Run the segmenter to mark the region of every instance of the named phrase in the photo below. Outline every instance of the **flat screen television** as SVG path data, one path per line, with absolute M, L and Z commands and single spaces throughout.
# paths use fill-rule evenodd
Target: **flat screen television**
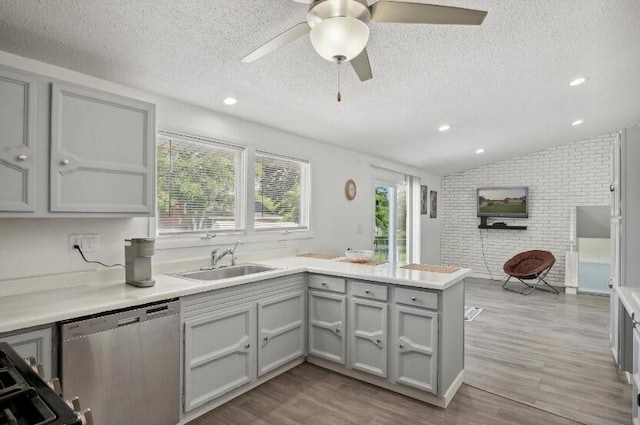
M 486 188 L 477 188 L 477 217 L 483 217 L 525 218 L 528 218 L 528 187 L 490 187 Z

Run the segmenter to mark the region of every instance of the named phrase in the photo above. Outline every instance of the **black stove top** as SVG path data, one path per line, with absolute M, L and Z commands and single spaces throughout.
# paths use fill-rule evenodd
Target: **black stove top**
M 76 414 L 7 343 L 0 342 L 0 425 L 81 425 L 81 422 Z

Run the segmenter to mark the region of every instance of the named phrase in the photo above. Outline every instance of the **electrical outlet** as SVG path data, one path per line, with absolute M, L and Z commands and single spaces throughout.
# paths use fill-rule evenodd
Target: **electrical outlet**
M 69 251 L 75 251 L 74 245 L 78 245 L 84 253 L 93 253 L 98 251 L 99 247 L 99 234 L 69 234 Z

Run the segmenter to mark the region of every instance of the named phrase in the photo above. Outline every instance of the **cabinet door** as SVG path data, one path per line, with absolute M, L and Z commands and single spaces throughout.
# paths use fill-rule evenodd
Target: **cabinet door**
M 46 328 L 37 330 L 25 332 L 8 336 L 4 336 L 0 337 L 0 341 L 8 343 L 18 354 L 24 358 L 30 357 L 34 357 L 38 363 L 43 365 L 46 379 L 50 379 L 54 373 L 52 369 L 53 365 L 52 336 L 52 332 L 51 328 Z
M 637 419 L 639 416 L 639 408 L 638 404 L 640 400 L 640 333 L 637 328 L 634 327 L 633 332 L 633 366 L 632 373 L 633 371 L 632 380 L 632 418 Z
M 393 359 L 394 365 L 394 382 L 437 394 L 437 345 L 438 313 L 430 311 L 395 305 L 393 317 L 394 335 Z
M 187 412 L 210 401 L 220 397 L 244 385 L 251 383 L 256 379 L 255 316 L 255 304 L 235 308 L 196 319 L 186 321 L 184 330 L 185 356 L 184 380 L 185 392 L 185 400 L 184 411 Z
M 387 378 L 387 324 L 388 310 L 387 303 L 383 302 L 352 298 L 349 302 L 349 318 L 348 322 L 349 334 L 349 367 L 382 377 Z
M 0 211 L 15 212 L 33 212 L 35 208 L 35 158 L 36 148 L 35 144 L 36 118 L 36 79 L 30 76 L 1 69 L 0 71 Z
M 258 303 L 258 328 L 259 332 L 258 339 L 258 375 L 261 376 L 305 354 L 306 339 L 304 323 L 305 313 L 304 291 L 297 291 L 294 293 L 281 295 Z
M 309 291 L 309 353 L 316 356 L 344 365 L 345 359 L 346 345 L 344 335 L 344 328 L 346 317 L 346 296 L 337 294 L 314 291 Z
M 152 214 L 154 207 L 155 107 L 151 104 L 111 94 L 74 86 L 54 83 L 52 87 L 50 176 L 50 210 L 56 212 L 125 213 L 145 215 Z

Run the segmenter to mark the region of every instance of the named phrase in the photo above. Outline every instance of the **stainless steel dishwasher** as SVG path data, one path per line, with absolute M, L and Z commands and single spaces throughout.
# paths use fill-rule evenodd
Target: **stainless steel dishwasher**
M 180 391 L 179 378 L 179 352 L 180 348 L 179 304 L 176 300 L 98 316 L 61 324 L 61 374 L 64 398 L 79 396 L 83 406 L 91 408 L 95 425 L 175 425 L 179 420 Z

